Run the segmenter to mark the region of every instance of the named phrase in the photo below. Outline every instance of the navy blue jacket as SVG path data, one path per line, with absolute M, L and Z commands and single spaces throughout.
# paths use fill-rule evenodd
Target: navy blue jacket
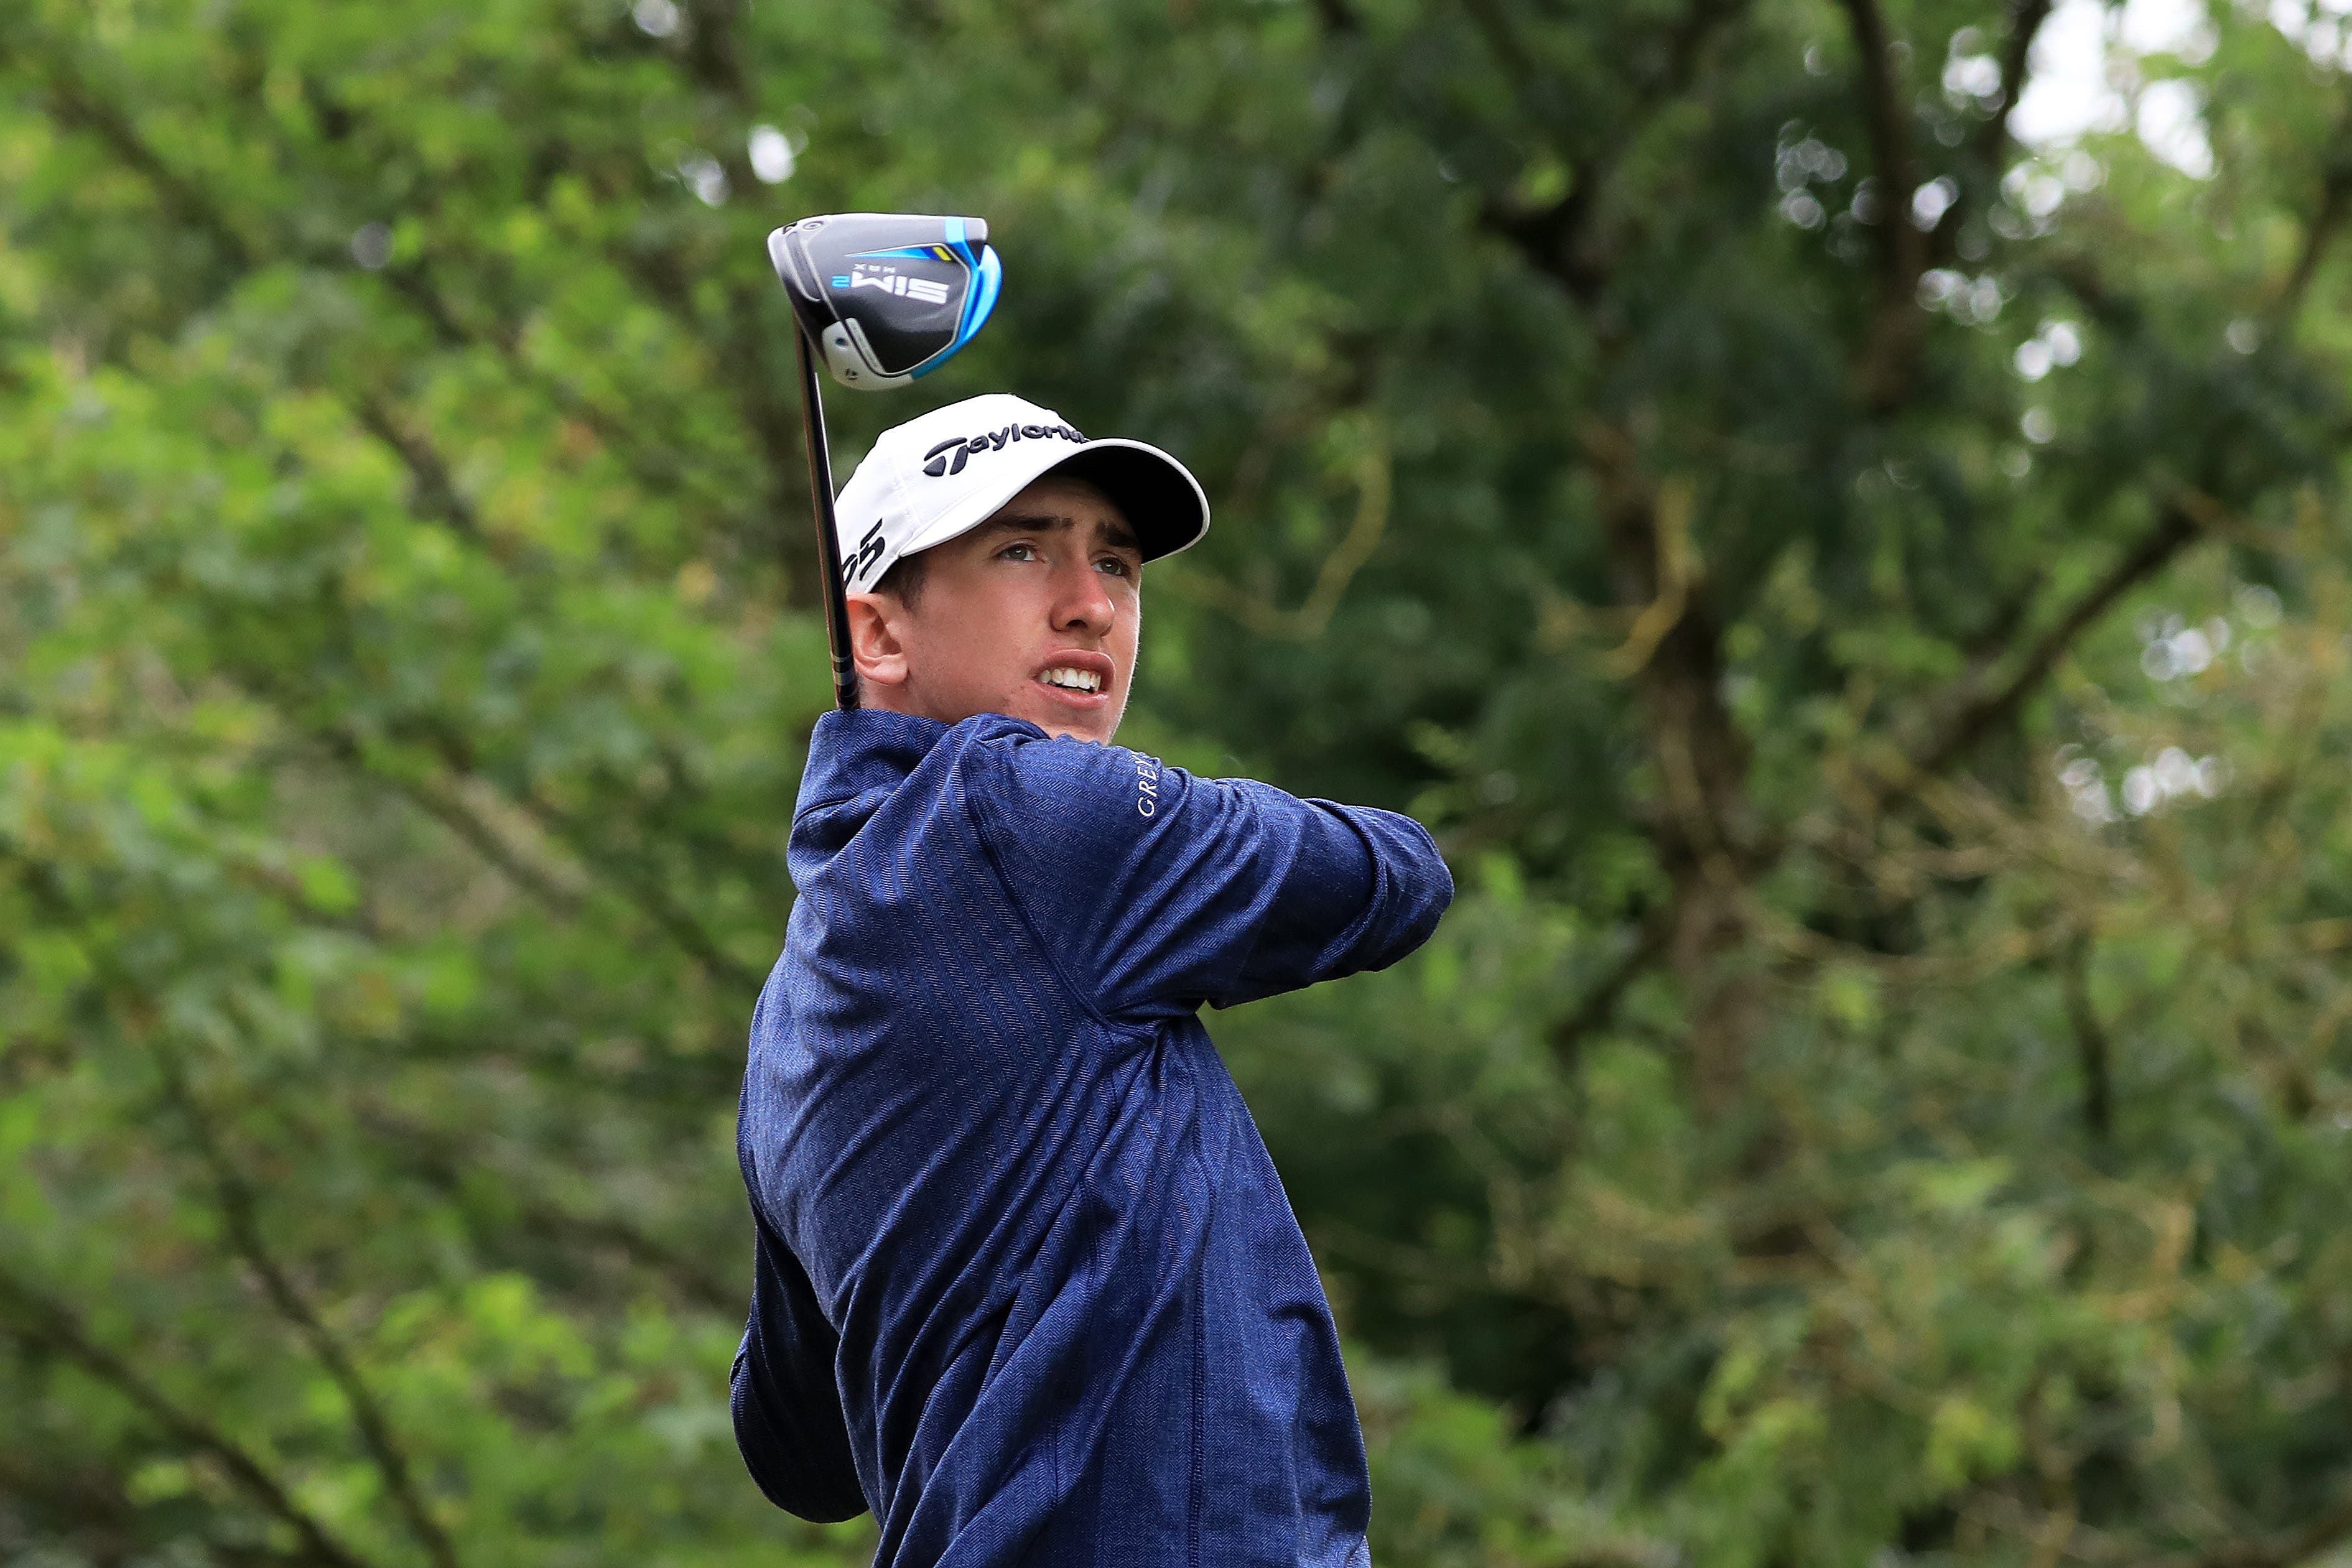
M 882 1568 L 1034 1564 L 1206 1568 L 1364 1564 L 1369 1494 L 1362 1439 L 1326 1295 L 1260 1134 L 1195 1013 L 1394 962 L 1429 936 L 1453 888 L 1428 833 L 1407 817 L 1297 799 L 1257 782 L 1201 779 L 1122 748 L 1047 737 L 1026 721 L 985 715 L 955 725 L 863 710 L 819 720 L 789 842 L 798 902 L 753 1022 L 738 1148 L 758 1228 L 751 1321 L 733 1373 L 734 1427 L 749 1469 L 772 1502 L 812 1520 L 877 1515 Z

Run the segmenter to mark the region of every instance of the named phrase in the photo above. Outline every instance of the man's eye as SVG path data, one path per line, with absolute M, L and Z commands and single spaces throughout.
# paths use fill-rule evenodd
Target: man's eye
M 1097 561 L 1097 569 L 1114 576 L 1132 576 L 1132 570 L 1129 563 L 1120 558 L 1108 557 Z
M 1000 559 L 1029 560 L 1038 559 L 1035 547 L 1029 542 L 1016 542 L 1005 547 L 1000 553 Z

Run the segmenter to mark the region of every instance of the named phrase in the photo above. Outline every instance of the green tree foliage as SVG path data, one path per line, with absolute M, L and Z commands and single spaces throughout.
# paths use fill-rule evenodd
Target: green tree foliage
M 842 450 L 929 402 L 1002 384 L 1192 458 L 1221 509 L 1202 548 L 1154 571 L 1135 738 L 1186 764 L 1414 810 L 1443 834 L 1466 894 L 1427 952 L 1395 971 L 1218 1019 L 1347 1322 L 1377 1473 L 1376 1555 L 1390 1564 L 2305 1563 L 2352 1535 L 2351 987 L 2352 579 L 2338 476 L 2352 323 L 2333 238 L 2352 204 L 2351 106 L 2329 29 L 2216 3 L 2202 47 L 2133 68 L 2201 104 L 2214 169 L 2183 174 L 2123 131 L 2037 153 L 2010 122 L 2048 0 L 906 0 L 860 6 L 759 0 L 10 0 L 0 15 L 0 1558 L 51 1564 L 851 1563 L 867 1527 L 803 1528 L 761 1503 L 732 1455 L 723 1387 L 749 1274 L 730 1129 L 747 1014 L 790 907 L 782 852 L 805 734 L 825 700 L 784 309 L 760 242 L 785 216 L 853 208 L 984 213 L 1009 262 L 1001 321 L 934 386 L 834 405 Z

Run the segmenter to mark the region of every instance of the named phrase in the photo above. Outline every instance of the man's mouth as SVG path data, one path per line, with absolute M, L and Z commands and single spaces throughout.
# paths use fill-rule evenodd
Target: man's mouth
M 1108 694 L 1118 668 L 1109 656 L 1097 651 L 1066 646 L 1048 653 L 1049 661 L 1031 677 L 1053 694 L 1053 701 L 1069 709 L 1090 711 L 1102 708 L 1112 700 Z

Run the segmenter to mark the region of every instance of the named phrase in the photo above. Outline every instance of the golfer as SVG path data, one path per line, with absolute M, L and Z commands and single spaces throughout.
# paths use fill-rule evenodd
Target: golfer
M 884 434 L 838 499 L 861 706 L 817 721 L 789 841 L 798 902 L 753 1019 L 738 1148 L 758 1227 L 754 1296 L 732 1379 L 734 1429 L 751 1474 L 773 1503 L 813 1521 L 876 1513 L 884 1568 L 1202 1568 L 1367 1563 L 1368 1483 L 1363 1443 L 1327 1299 L 1265 1146 L 1196 1013 L 1392 964 L 1430 936 L 1453 886 L 1429 834 L 1402 815 L 1297 799 L 1257 782 L 1203 779 L 1111 744 L 1136 672 L 1144 565 L 1198 540 L 1210 521 L 1200 485 L 1173 457 L 1139 442 L 1087 439 L 1052 411 L 999 393 L 942 408 Z

